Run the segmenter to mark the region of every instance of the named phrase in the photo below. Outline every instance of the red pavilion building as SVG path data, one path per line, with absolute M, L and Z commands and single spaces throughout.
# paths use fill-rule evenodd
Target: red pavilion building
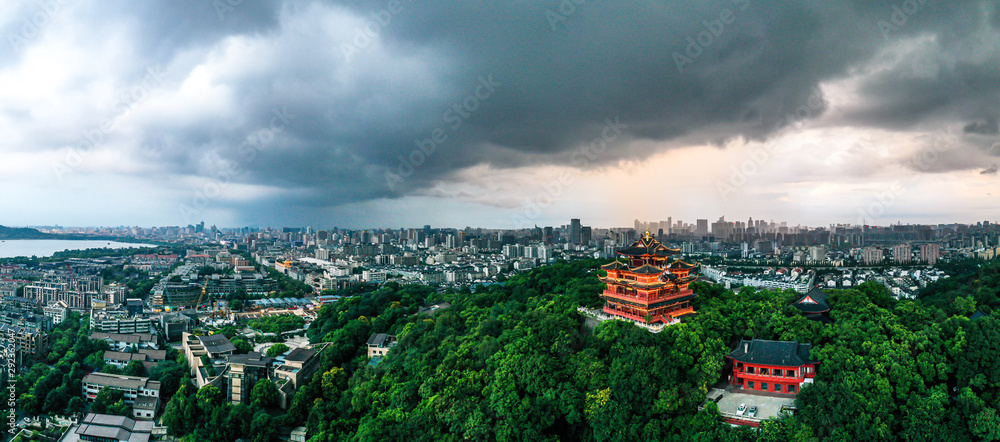
M 647 230 L 644 236 L 628 247 L 617 251 L 619 259 L 602 267 L 608 274 L 600 280 L 608 285 L 601 296 L 606 301 L 603 311 L 611 315 L 651 324 L 659 322 L 669 324 L 682 315 L 695 313 L 689 302 L 695 297 L 688 285 L 697 279 L 696 265 L 677 260 L 671 261 L 670 257 L 680 253 L 680 249 L 671 249 L 658 242 Z

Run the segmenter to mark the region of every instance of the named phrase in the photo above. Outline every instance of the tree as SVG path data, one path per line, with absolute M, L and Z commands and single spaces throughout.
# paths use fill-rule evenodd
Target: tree
M 241 339 L 232 340 L 232 344 L 236 347 L 235 354 L 246 354 L 253 351 L 253 346 L 245 340 Z
M 75 414 L 80 414 L 86 412 L 86 403 L 80 396 L 76 396 L 69 399 L 67 408 L 67 412 L 72 415 Z
M 283 354 L 289 350 L 289 348 L 286 344 L 282 343 L 278 343 L 271 346 L 266 352 L 266 356 L 271 357 L 275 357 Z
M 159 363 L 151 369 L 149 375 L 150 379 L 160 382 L 161 386 L 160 391 L 162 397 L 169 398 L 179 389 L 182 381 L 187 374 L 186 367 L 172 360 L 167 360 Z
M 134 360 L 127 365 L 123 371 L 123 374 L 127 376 L 142 377 L 147 377 L 146 369 L 142 361 Z
M 203 354 L 200 359 L 202 363 L 202 365 L 205 369 L 209 377 L 216 377 L 216 372 L 215 367 L 213 363 L 207 354 Z
M 275 431 L 270 415 L 264 411 L 259 411 L 253 417 L 250 430 L 252 442 L 270 442 Z
M 118 402 L 123 402 L 124 397 L 124 393 L 120 390 L 109 388 L 102 388 L 95 397 L 94 401 L 91 405 L 90 411 L 94 413 L 103 414 L 115 414 L 114 404 Z
M 255 407 L 265 409 L 271 408 L 277 405 L 278 401 L 278 392 L 274 383 L 268 379 L 264 379 L 257 382 L 252 389 L 250 394 L 251 404 Z

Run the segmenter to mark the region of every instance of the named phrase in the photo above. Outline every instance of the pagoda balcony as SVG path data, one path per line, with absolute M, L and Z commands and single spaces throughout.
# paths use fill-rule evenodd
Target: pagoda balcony
M 815 376 L 815 372 L 809 373 L 799 376 L 781 376 L 769 374 L 765 375 L 757 373 L 747 373 L 742 370 L 737 370 L 736 374 L 740 377 L 746 380 L 754 380 L 767 381 L 782 380 L 790 382 L 798 382 L 800 383 L 805 381 L 805 379 L 812 378 Z

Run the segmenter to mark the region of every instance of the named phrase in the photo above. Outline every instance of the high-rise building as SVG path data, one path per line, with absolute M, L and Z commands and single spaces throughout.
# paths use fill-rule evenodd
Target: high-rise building
M 700 235 L 706 235 L 709 233 L 708 228 L 708 219 L 697 219 L 696 221 L 697 225 L 695 234 Z
M 933 244 L 921 244 L 921 259 L 931 265 L 935 265 L 940 256 L 940 245 L 931 243 Z
M 582 232 L 580 219 L 571 219 L 570 230 L 569 243 L 574 244 L 580 244 L 581 240 L 581 236 Z
M 826 256 L 827 250 L 825 246 L 813 246 L 809 248 L 810 255 L 809 260 L 813 262 L 822 262 L 826 260 Z
M 898 264 L 902 264 L 911 262 L 912 258 L 912 246 L 908 243 L 894 245 L 892 249 L 893 257 L 894 262 Z
M 878 264 L 882 263 L 883 259 L 883 252 L 881 248 L 875 247 L 865 247 L 862 251 L 862 261 L 867 265 L 871 265 Z
M 589 226 L 581 226 L 581 238 L 580 243 L 584 245 L 589 244 L 592 238 L 592 228 Z

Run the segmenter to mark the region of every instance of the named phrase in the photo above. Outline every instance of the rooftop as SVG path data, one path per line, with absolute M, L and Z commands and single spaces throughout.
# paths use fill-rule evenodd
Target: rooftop
M 235 346 L 221 333 L 217 333 L 209 336 L 197 336 L 198 339 L 209 353 L 218 353 L 231 352 L 236 350 Z
M 156 381 L 151 381 L 147 378 L 143 377 L 136 377 L 112 374 L 100 372 L 95 372 L 84 376 L 83 381 L 85 383 L 94 384 L 109 387 L 136 390 L 143 388 L 153 390 L 159 390 L 160 386 L 160 382 Z
M 806 365 L 819 362 L 810 358 L 810 352 L 812 344 L 795 341 L 777 341 L 753 339 L 752 341 L 741 340 L 740 344 L 733 351 L 729 353 L 728 357 L 740 362 L 754 364 L 779 366 L 794 367 Z

